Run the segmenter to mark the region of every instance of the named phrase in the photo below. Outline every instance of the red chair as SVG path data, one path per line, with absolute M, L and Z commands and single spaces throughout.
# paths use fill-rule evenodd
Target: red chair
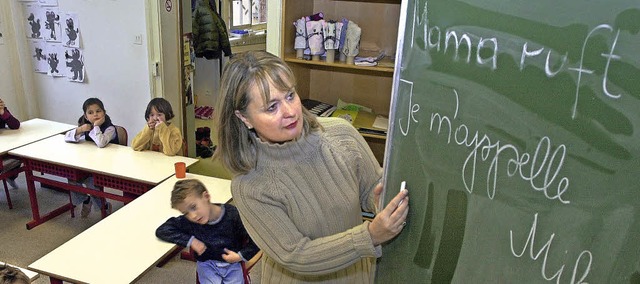
M 11 159 L 5 160 L 5 162 L 8 162 L 6 172 L 2 172 L 5 170 L 4 167 L 2 158 L 0 158 L 0 175 L 4 176 L 2 180 L 7 201 L 9 209 L 12 209 L 13 207 L 6 179 L 7 178 L 13 175 L 17 175 L 19 173 L 23 170 L 22 164 L 19 160 Z

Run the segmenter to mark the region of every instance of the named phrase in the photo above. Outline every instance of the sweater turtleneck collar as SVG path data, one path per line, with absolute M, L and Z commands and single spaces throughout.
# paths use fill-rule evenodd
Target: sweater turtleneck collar
M 265 165 L 282 165 L 282 163 L 298 162 L 304 160 L 308 156 L 317 151 L 320 146 L 321 134 L 321 130 L 320 130 L 310 132 L 307 136 L 304 131 L 300 137 L 300 138 L 280 144 L 278 143 L 264 142 L 254 134 L 254 136 L 256 143 L 256 152 L 258 156 L 257 162 L 258 166 Z

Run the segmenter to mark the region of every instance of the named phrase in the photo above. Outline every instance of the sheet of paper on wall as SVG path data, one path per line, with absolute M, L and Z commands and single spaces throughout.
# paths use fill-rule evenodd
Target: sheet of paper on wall
M 44 20 L 45 22 L 44 14 L 44 10 L 40 8 L 37 4 L 26 4 L 26 2 L 23 6 L 23 11 L 25 22 L 24 21 L 25 31 L 25 35 L 27 38 L 38 39 L 42 39 L 44 31 Z
M 84 65 L 83 54 L 81 50 L 77 48 L 65 48 L 65 54 L 64 56 L 65 60 L 65 64 L 64 68 L 66 69 L 66 74 L 70 81 L 77 82 L 83 82 L 85 77 L 84 70 Z
M 4 43 L 4 35 L 5 31 L 4 26 L 2 19 L 0 19 L 0 45 L 3 45 Z
M 58 6 L 58 0 L 38 0 L 41 6 Z
M 70 47 L 74 47 L 79 48 L 80 38 L 80 27 L 77 13 L 68 12 L 63 14 L 64 21 L 62 21 L 65 28 L 62 34 L 62 42 L 64 46 Z
M 44 23 L 43 38 L 48 42 L 61 42 L 61 31 L 60 20 L 61 18 L 58 7 L 48 7 L 44 8 L 43 7 L 45 16 Z
M 47 71 L 47 75 L 55 77 L 60 77 L 65 76 L 67 71 L 64 67 L 65 57 L 64 58 L 65 52 L 65 48 L 59 43 L 52 43 L 48 42 L 44 45 L 46 45 L 46 53 Z
M 48 68 L 47 59 L 46 55 L 47 49 L 45 42 L 41 40 L 28 40 L 30 48 L 31 54 L 31 58 L 33 65 L 34 71 L 40 73 L 47 73 Z

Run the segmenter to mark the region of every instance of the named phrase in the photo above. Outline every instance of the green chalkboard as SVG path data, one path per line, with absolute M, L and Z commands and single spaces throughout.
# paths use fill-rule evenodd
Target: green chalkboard
M 562 0 L 403 1 L 402 6 L 390 120 L 390 129 L 385 160 L 385 200 L 391 200 L 404 180 L 410 192 L 410 211 L 407 225 L 399 236 L 383 246 L 383 255 L 379 262 L 376 281 L 382 283 L 640 283 L 640 2 L 636 0 L 598 0 L 594 1 Z

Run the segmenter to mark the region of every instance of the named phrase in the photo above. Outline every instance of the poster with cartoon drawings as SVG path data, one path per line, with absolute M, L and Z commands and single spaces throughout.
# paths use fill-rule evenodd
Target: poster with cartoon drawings
M 46 55 L 47 49 L 45 42 L 40 40 L 30 40 L 29 43 L 31 52 L 31 56 L 35 72 L 43 73 L 47 73 L 48 68 L 47 59 Z
M 51 42 L 61 42 L 61 34 L 60 17 L 59 13 L 58 8 L 45 8 L 44 11 L 45 16 L 43 36 L 46 41 Z
M 65 48 L 65 67 L 67 71 L 67 76 L 70 81 L 79 82 L 84 82 L 84 65 L 82 51 L 77 48 Z
M 63 17 L 63 21 L 62 25 L 64 25 L 64 30 L 62 33 L 62 42 L 64 46 L 71 47 L 79 48 L 80 39 L 80 31 L 79 26 L 78 17 L 77 13 L 65 13 Z
M 27 38 L 38 39 L 42 39 L 44 31 L 44 17 L 42 9 L 38 5 L 25 4 L 23 7 L 25 23 L 25 33 Z
M 38 0 L 39 4 L 43 6 L 58 6 L 58 0 Z
M 59 43 L 46 43 L 46 47 L 47 75 L 55 77 L 67 76 L 67 69 L 63 68 L 65 63 L 60 64 L 60 60 L 64 61 L 65 48 Z

